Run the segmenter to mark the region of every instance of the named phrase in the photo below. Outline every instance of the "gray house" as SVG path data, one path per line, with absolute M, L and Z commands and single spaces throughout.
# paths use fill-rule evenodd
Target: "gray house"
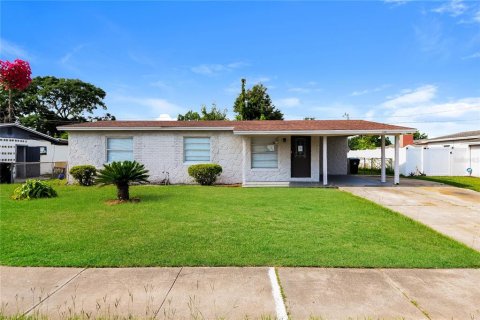
M 107 121 L 76 124 L 58 128 L 69 132 L 69 166 L 88 164 L 101 167 L 107 162 L 122 160 L 135 160 L 144 164 L 149 171 L 153 182 L 161 181 L 168 174 L 172 183 L 193 183 L 187 172 L 188 165 L 199 163 L 218 163 L 224 168 L 218 182 L 226 184 L 259 185 L 287 185 L 291 182 L 321 182 L 327 186 L 329 175 L 346 175 L 348 171 L 347 151 L 349 151 L 347 137 L 357 135 L 395 135 L 395 146 L 398 153 L 400 135 L 413 133 L 416 129 L 373 122 L 357 120 L 305 120 L 273 121 Z M 399 182 L 398 162 L 395 166 L 395 183 Z M 383 170 L 382 181 L 386 179 L 385 170 Z
M 56 163 L 63 163 L 66 168 L 68 146 L 67 148 L 68 140 L 52 137 L 16 123 L 7 123 L 5 124 L 0 124 L 0 182 L 6 182 L 21 181 L 28 178 L 37 178 L 43 175 L 49 175 L 51 176 Z

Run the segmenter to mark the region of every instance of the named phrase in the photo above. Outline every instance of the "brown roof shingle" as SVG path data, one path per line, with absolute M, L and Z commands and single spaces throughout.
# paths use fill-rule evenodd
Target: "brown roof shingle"
M 109 128 L 113 129 L 132 128 L 192 128 L 224 128 L 227 130 L 231 130 L 243 132 L 246 131 L 303 131 L 326 130 L 357 130 L 361 131 L 372 130 L 410 130 L 415 131 L 415 129 L 411 128 L 375 122 L 360 120 L 266 120 L 262 121 L 258 120 L 253 120 L 249 121 L 108 121 L 88 122 L 59 127 L 64 130 L 79 128 L 91 128 L 93 131 L 96 128 Z

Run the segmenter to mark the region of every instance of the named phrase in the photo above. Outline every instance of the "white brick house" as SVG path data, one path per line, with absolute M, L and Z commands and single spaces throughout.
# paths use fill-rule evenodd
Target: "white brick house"
M 328 185 L 328 175 L 346 175 L 348 170 L 347 156 L 348 150 L 347 137 L 354 135 L 395 135 L 398 147 L 398 139 L 401 134 L 413 133 L 415 129 L 359 120 L 294 120 L 288 121 L 111 121 L 77 124 L 58 128 L 69 132 L 69 166 L 91 164 L 100 168 L 106 163 L 117 160 L 135 160 L 145 165 L 150 172 L 150 181 L 160 182 L 168 171 L 171 183 L 193 183 L 186 170 L 189 166 L 196 163 L 216 163 L 222 165 L 223 171 L 217 182 L 224 184 L 241 184 L 245 185 L 262 183 L 275 184 L 287 184 L 291 182 L 321 182 Z

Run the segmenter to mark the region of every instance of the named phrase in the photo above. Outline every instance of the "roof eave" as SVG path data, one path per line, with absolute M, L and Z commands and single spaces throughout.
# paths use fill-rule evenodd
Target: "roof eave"
M 414 129 L 383 129 L 381 130 L 288 130 L 284 131 L 280 130 L 272 131 L 255 131 L 235 130 L 233 134 L 238 135 L 300 135 L 313 135 L 321 136 L 325 135 L 336 136 L 371 135 L 388 135 L 409 134 L 417 131 Z
M 480 136 L 475 136 L 458 137 L 452 138 L 435 138 L 423 140 L 422 143 L 439 142 L 452 141 L 469 140 L 476 139 L 480 139 Z
M 235 129 L 232 127 L 73 127 L 66 126 L 62 127 L 58 127 L 57 129 L 63 131 L 69 132 L 76 131 L 232 131 Z

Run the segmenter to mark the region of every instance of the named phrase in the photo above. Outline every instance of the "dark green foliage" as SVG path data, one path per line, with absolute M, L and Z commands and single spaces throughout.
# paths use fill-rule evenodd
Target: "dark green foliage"
M 381 147 L 381 137 L 379 136 L 368 136 L 358 135 L 360 136 L 355 136 L 349 139 L 348 143 L 350 150 L 359 150 L 374 149 L 378 147 Z M 387 146 L 392 144 L 389 138 L 387 136 L 385 140 L 385 145 Z
M 96 174 L 96 169 L 94 166 L 90 165 L 78 165 L 80 166 L 75 166 L 70 169 L 70 173 L 77 182 L 81 185 L 86 186 L 90 186 L 94 184 L 95 182 L 94 178 Z
M 122 162 L 113 162 L 110 164 L 105 164 L 103 169 L 99 170 L 97 175 L 96 182 L 102 185 L 112 184 L 117 186 L 117 196 L 118 200 L 129 200 L 129 184 L 134 182 L 137 183 L 144 183 L 148 182 L 148 170 L 145 169 L 144 165 L 134 161 L 124 161 Z
M 193 177 L 196 182 L 202 185 L 213 185 L 218 177 L 222 172 L 222 167 L 217 164 L 195 164 L 197 165 L 192 165 L 188 168 L 188 172 L 191 177 Z
M 177 119 L 179 121 L 200 121 L 201 119 L 201 117 L 199 113 L 195 111 L 191 110 L 188 111 L 188 112 L 183 115 L 182 114 L 178 114 Z
M 187 113 L 183 115 L 179 114 L 177 118 L 178 121 L 189 121 L 212 120 L 228 120 L 227 117 L 227 109 L 222 110 L 224 111 L 219 110 L 214 102 L 210 111 L 207 111 L 206 107 L 204 104 L 201 108 L 201 114 L 192 110 L 188 111 Z
M 428 139 L 428 135 L 425 133 L 421 133 L 420 131 L 416 131 L 413 135 L 414 140 L 417 140 Z
M 39 198 L 50 198 L 58 196 L 56 192 L 49 184 L 40 180 L 30 179 L 20 186 L 15 189 L 11 199 L 18 200 L 27 200 Z
M 34 77 L 30 85 L 25 91 L 19 92 L 15 92 L 12 98 L 12 102 L 15 115 L 14 120 L 18 120 L 21 124 L 34 129 L 40 132 L 56 136 L 60 135 L 57 126 L 80 122 L 104 120 L 115 120 L 114 116 L 108 113 L 103 116 L 97 117 L 92 116 L 93 112 L 100 108 L 105 110 L 106 106 L 103 101 L 106 95 L 105 91 L 89 83 L 76 79 L 67 79 L 48 76 L 46 77 Z M 3 122 L 6 114 L 7 100 L 7 92 L 0 90 L 0 122 Z
M 234 102 L 234 110 L 237 114 L 237 120 L 283 120 L 283 113 L 274 106 L 267 92 L 267 88 L 262 84 L 256 84 L 251 89 L 245 90 L 245 79 L 242 79 L 242 88 L 241 92 Z

